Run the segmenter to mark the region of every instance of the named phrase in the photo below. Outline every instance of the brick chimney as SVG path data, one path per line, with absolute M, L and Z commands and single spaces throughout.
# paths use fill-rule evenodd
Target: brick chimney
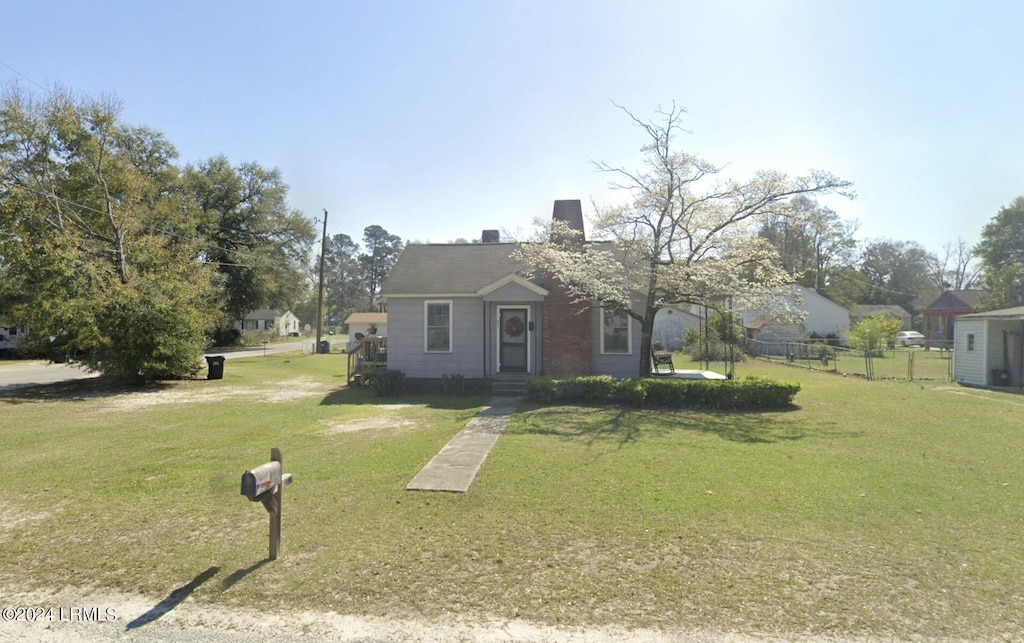
M 500 243 L 500 230 L 482 230 L 481 241 L 483 243 Z
M 545 285 L 550 293 L 544 302 L 543 317 L 543 370 L 545 375 L 580 375 L 591 374 L 592 341 L 592 320 L 593 312 L 586 303 L 573 304 L 568 293 L 555 276 L 545 275 Z M 564 221 L 571 229 L 580 231 L 579 243 L 585 242 L 581 200 L 555 200 L 552 221 Z
M 567 224 L 569 228 L 580 233 L 577 241 L 581 243 L 585 241 L 585 233 L 583 221 L 582 209 L 580 200 L 555 200 L 552 219 Z M 552 241 L 558 241 L 556 235 L 552 234 Z

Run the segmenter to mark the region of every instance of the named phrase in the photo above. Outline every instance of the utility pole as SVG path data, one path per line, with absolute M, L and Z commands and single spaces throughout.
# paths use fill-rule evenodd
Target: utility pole
M 327 236 L 326 238 L 328 210 L 323 210 L 324 216 L 319 270 L 318 301 L 317 318 L 316 344 L 314 352 L 319 353 L 322 339 L 324 282 L 325 257 L 327 246 Z

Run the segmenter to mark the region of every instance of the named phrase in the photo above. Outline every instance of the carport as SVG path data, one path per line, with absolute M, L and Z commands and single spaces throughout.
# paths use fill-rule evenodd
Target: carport
M 1024 306 L 957 316 L 957 331 L 954 343 L 954 379 L 961 384 L 976 386 L 1014 387 L 1020 392 L 1024 391 Z

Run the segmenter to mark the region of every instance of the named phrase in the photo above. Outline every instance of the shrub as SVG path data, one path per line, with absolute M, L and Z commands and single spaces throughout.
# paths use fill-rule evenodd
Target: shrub
M 742 326 L 737 323 L 737 317 L 727 314 L 716 313 L 708 321 L 706 327 L 702 330 L 696 327 L 689 327 L 684 334 L 684 343 L 687 354 L 695 361 L 724 361 L 731 357 L 738 361 L 744 360 L 743 350 L 746 344 L 745 332 Z
M 614 378 L 608 375 L 578 377 L 573 380 L 578 390 L 576 393 L 582 401 L 586 402 L 603 403 L 607 402 L 613 398 L 617 384 Z
M 619 381 L 616 393 L 616 401 L 626 406 L 640 408 L 644 406 L 646 394 L 646 389 L 642 380 L 638 378 L 631 378 Z
M 229 347 L 241 345 L 242 341 L 242 332 L 225 320 L 223 320 L 210 331 L 210 341 L 214 347 Z
M 386 370 L 374 375 L 370 381 L 370 386 L 378 396 L 396 396 L 403 390 L 405 383 L 405 377 L 404 372 L 397 370 Z
M 659 408 L 680 408 L 687 404 L 683 399 L 686 389 L 681 385 L 685 380 L 665 379 L 652 379 L 650 380 L 641 380 L 645 390 L 644 405 L 648 407 Z
M 461 395 L 465 394 L 465 376 L 460 374 L 453 374 L 449 375 L 442 375 L 442 392 L 448 395 Z
M 526 387 L 526 399 L 545 405 L 550 404 L 554 401 L 554 391 L 553 378 L 547 377 L 532 377 L 527 380 Z
M 865 351 L 879 356 L 893 340 L 902 327 L 901 321 L 888 315 L 880 315 L 864 319 L 852 327 L 848 333 L 849 344 L 852 348 Z
M 795 382 L 781 382 L 764 378 L 750 377 L 740 380 L 685 380 L 670 378 L 631 378 L 617 382 L 608 376 L 590 376 L 575 378 L 531 378 L 527 383 L 527 399 L 541 404 L 564 403 L 588 403 L 605 404 L 616 403 L 633 407 L 681 409 L 686 408 L 700 408 L 730 410 L 753 410 L 781 408 L 791 405 L 801 386 Z

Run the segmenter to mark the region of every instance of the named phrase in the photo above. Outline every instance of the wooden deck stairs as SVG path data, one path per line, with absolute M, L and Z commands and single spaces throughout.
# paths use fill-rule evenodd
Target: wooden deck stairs
M 348 386 L 363 386 L 368 384 L 375 375 L 387 369 L 387 344 L 386 337 L 369 336 L 362 339 L 348 354 Z

